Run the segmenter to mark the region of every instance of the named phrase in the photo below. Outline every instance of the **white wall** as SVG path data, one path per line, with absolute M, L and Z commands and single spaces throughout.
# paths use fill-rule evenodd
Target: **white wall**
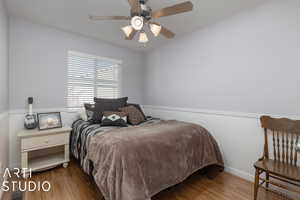
M 67 84 L 67 54 L 69 50 L 77 51 L 90 54 L 122 60 L 123 61 L 122 70 L 122 95 L 129 96 L 131 102 L 141 103 L 142 97 L 142 77 L 143 71 L 142 54 L 126 49 L 114 46 L 107 43 L 91 39 L 44 26 L 30 23 L 14 17 L 10 17 L 10 75 L 9 79 L 10 85 L 10 109 L 14 110 L 26 108 L 27 97 L 32 96 L 35 98 L 35 108 L 62 108 L 66 107 Z
M 145 104 L 154 105 L 231 111 L 257 113 L 289 114 L 300 115 L 300 106 L 299 102 L 300 96 L 299 84 L 300 64 L 300 21 L 300 0 L 275 0 L 256 8 L 242 13 L 217 24 L 192 33 L 168 45 L 153 51 L 147 55 L 147 62 L 145 89 Z
M 8 156 L 9 152 L 8 143 L 8 113 L 7 115 L 8 107 L 8 18 L 6 13 L 6 9 L 3 0 L 0 0 L 0 183 L 2 186 L 3 176 L 3 169 L 8 167 Z M 2 195 L 2 191 L 0 188 L 0 200 Z
M 157 49 L 146 55 L 145 85 L 144 102 L 149 114 L 168 119 L 176 119 L 198 123 L 204 126 L 215 136 L 221 147 L 228 170 L 238 175 L 251 180 L 253 173 L 253 163 L 262 155 L 263 145 L 263 136 L 258 117 L 263 114 L 269 114 L 279 116 L 289 116 L 293 118 L 300 118 L 300 106 L 299 102 L 300 96 L 300 36 L 300 1 L 294 0 L 275 0 L 227 19 L 221 22 L 190 34 L 161 48 Z

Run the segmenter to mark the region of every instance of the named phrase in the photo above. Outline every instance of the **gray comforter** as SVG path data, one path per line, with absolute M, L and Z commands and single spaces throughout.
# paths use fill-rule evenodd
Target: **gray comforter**
M 223 160 L 217 144 L 213 137 L 209 134 L 207 130 L 198 125 L 176 121 L 158 121 L 134 127 L 130 127 L 110 130 L 93 136 L 89 143 L 86 157 L 93 162 L 93 175 L 96 182 L 106 200 L 149 200 L 152 196 L 165 189 L 181 182 L 198 170 L 211 165 L 216 165 L 223 169 Z

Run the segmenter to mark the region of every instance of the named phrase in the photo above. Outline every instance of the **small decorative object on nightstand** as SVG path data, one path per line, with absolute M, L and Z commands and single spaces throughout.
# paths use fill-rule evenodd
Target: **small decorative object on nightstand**
M 70 162 L 69 155 L 69 141 L 70 133 L 72 129 L 69 127 L 63 127 L 63 128 L 47 130 L 43 131 L 35 130 L 23 130 L 19 132 L 18 136 L 21 141 L 21 165 L 22 169 L 27 169 L 32 171 L 32 172 L 50 168 L 62 164 L 65 169 L 68 165 L 69 160 Z M 58 148 L 63 146 L 62 151 L 56 151 L 50 152 L 51 148 Z M 40 155 L 44 156 L 39 156 L 33 155 L 37 153 Z M 24 177 L 28 177 L 28 174 L 25 174 Z
M 27 129 L 35 129 L 37 126 L 37 121 L 36 116 L 37 115 L 33 114 L 32 104 L 33 106 L 33 97 L 29 97 L 28 100 L 29 110 L 28 114 L 25 115 L 24 123 L 24 127 Z
M 51 129 L 62 128 L 62 123 L 61 116 L 60 112 L 54 112 L 50 113 L 39 113 L 37 114 L 38 122 L 38 126 L 39 130 L 46 130 Z

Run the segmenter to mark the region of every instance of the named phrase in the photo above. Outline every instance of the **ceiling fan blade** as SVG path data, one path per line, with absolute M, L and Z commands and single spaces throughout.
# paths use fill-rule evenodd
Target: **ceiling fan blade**
M 153 12 L 152 14 L 152 18 L 157 18 L 167 16 L 174 15 L 186 12 L 191 11 L 193 10 L 193 6 L 192 2 L 188 1 L 183 3 L 182 3 L 169 7 L 158 10 Z
M 166 28 L 162 26 L 162 28 L 160 34 L 161 34 L 166 37 L 166 38 L 171 39 L 175 37 L 175 33 L 172 32 Z
M 132 17 L 124 16 L 89 16 L 90 20 L 130 20 L 131 18 Z
M 129 36 L 130 37 L 125 37 L 125 40 L 132 40 L 136 34 L 137 32 L 137 31 L 133 29 L 133 30 Z
M 129 3 L 131 7 L 131 11 L 134 13 L 139 14 L 141 11 L 140 4 L 139 0 L 128 0 Z

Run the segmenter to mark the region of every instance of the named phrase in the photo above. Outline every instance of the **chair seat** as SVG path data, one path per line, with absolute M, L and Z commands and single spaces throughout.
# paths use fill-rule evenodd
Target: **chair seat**
M 258 161 L 253 165 L 257 168 L 261 170 L 266 171 L 277 176 L 281 177 L 295 181 L 300 181 L 300 167 L 294 165 L 288 164 L 282 162 L 269 159 L 265 159 L 261 161 Z

